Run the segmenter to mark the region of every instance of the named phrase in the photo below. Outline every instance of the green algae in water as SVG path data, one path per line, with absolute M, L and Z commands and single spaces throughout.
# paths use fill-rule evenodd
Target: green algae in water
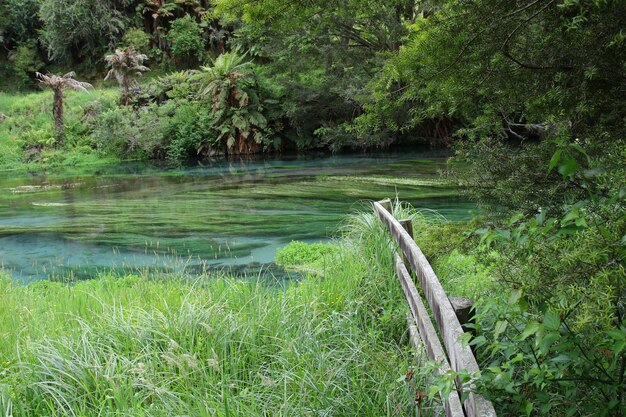
M 0 263 L 24 281 L 64 274 L 88 277 L 101 271 L 152 270 L 160 272 L 195 273 L 203 268 L 245 267 L 249 265 L 271 265 L 277 249 L 294 240 L 312 242 L 323 241 L 334 235 L 343 220 L 351 211 L 366 207 L 369 201 L 395 196 L 418 207 L 436 210 L 451 220 L 466 219 L 473 206 L 459 197 L 457 190 L 441 182 L 437 173 L 444 164 L 446 156 L 412 153 L 371 156 L 342 156 L 245 162 L 216 162 L 194 167 L 167 169 L 134 163 L 70 173 L 56 172 L 51 175 L 30 175 L 0 174 Z

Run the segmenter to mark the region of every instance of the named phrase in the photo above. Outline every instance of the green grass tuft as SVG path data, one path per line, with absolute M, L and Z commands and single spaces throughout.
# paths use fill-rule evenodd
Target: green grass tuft
M 317 243 L 309 244 L 298 241 L 294 241 L 277 251 L 275 262 L 279 265 L 284 267 L 288 270 L 310 273 L 317 275 L 322 275 L 327 265 L 331 264 L 340 251 L 337 245 L 329 243 Z

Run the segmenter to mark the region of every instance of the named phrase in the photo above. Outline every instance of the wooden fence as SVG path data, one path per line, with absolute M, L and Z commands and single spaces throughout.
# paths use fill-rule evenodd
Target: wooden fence
M 395 254 L 395 269 L 405 294 L 414 322 L 409 327 L 414 343 L 419 343 L 420 338 L 424 345 L 429 358 L 442 364 L 437 370 L 442 374 L 452 369 L 456 372 L 465 371 L 472 373 L 479 372 L 479 367 L 470 348 L 461 344 L 460 337 L 464 332 L 453 306 L 443 289 L 431 266 L 413 239 L 410 220 L 398 220 L 393 217 L 391 201 L 387 199 L 373 204 L 378 216 L 388 229 L 392 237 L 399 247 L 402 255 Z M 492 404 L 481 396 L 470 392 L 462 405 L 460 399 L 464 388 L 457 380 L 457 391 L 453 391 L 445 401 L 446 417 L 496 417 L 495 411 Z M 434 327 L 425 305 L 407 267 L 412 269 L 429 305 L 438 330 Z

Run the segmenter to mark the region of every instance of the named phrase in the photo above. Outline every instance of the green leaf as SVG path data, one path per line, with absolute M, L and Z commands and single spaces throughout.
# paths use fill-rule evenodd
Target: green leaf
M 531 336 L 537 333 L 537 331 L 541 328 L 541 324 L 537 322 L 529 322 L 525 327 L 520 336 L 520 340 L 524 340 L 530 336 Z
M 265 128 L 267 125 L 267 121 L 265 117 L 260 113 L 258 111 L 252 110 L 250 112 L 250 117 L 254 125 L 255 125 L 260 128 Z
M 544 335 L 539 341 L 539 348 L 540 352 L 544 353 L 544 354 L 548 352 L 550 348 L 560 337 L 560 335 L 556 332 L 549 332 Z
M 616 356 L 621 354 L 626 348 L 626 340 L 621 340 L 623 341 L 616 342 L 611 348 L 611 349 Z
M 550 359 L 551 362 L 560 363 L 565 363 L 570 361 L 571 359 L 568 355 L 562 354 Z
M 622 328 L 623 329 L 615 330 L 610 330 L 607 332 L 611 338 L 612 338 L 617 341 L 626 339 L 626 329 Z
M 522 291 L 520 290 L 513 290 L 510 295 L 508 300 L 508 304 L 513 305 L 517 303 L 518 301 L 522 296 Z
M 558 165 L 558 171 L 562 176 L 564 180 L 572 176 L 578 169 L 578 164 L 574 158 L 568 155 L 564 156 Z
M 243 132 L 248 131 L 250 126 L 248 121 L 245 117 L 241 116 L 243 115 L 235 114 L 232 119 L 232 122 L 234 126 L 238 129 Z
M 469 346 L 473 346 L 477 345 L 479 346 L 483 344 L 487 341 L 485 337 L 483 336 L 479 336 L 477 337 L 472 339 L 468 344 Z
M 558 149 L 553 155 L 550 161 L 548 169 L 548 173 L 549 173 L 556 167 L 559 162 L 562 152 L 562 150 Z
M 558 330 L 560 326 L 561 322 L 560 319 L 559 314 L 556 313 L 551 311 L 547 311 L 544 316 L 544 318 L 543 323 L 546 328 L 550 330 Z
M 494 338 L 496 338 L 497 339 L 506 329 L 508 325 L 509 324 L 505 321 L 501 320 L 496 323 L 494 333 Z
M 540 211 L 535 217 L 535 220 L 538 226 L 544 225 L 543 224 L 545 220 L 545 213 L 544 211 Z
M 572 143 L 570 146 L 578 152 L 583 155 L 587 156 L 587 154 L 583 147 L 580 144 L 576 143 Z
M 528 416 L 532 413 L 533 407 L 533 403 L 526 401 L 525 400 L 522 404 L 521 409 L 524 414 Z
M 509 227 L 520 221 L 520 220 L 524 218 L 524 214 L 522 213 L 515 213 L 508 221 L 508 225 Z
M 486 234 L 490 230 L 487 228 L 482 228 L 475 230 L 474 233 L 479 236 L 482 236 Z M 625 237 L 626 239 L 626 236 Z
M 580 213 L 578 209 L 574 209 L 570 211 L 564 216 L 564 217 L 561 222 L 562 224 L 566 224 L 571 223 L 571 222 L 579 217 Z

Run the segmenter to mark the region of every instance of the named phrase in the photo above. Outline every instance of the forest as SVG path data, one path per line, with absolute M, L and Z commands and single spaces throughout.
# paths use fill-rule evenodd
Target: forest
M 300 155 L 384 154 L 390 150 L 437 149 L 449 156 L 434 178 L 406 180 L 405 188 L 430 190 L 429 198 L 449 197 L 452 189 L 476 207 L 469 218 L 444 222 L 406 205 L 395 207 L 417 222 L 415 237 L 449 292 L 475 300 L 475 321 L 466 341 L 477 354 L 482 373 L 472 379 L 476 391 L 493 402 L 498 415 L 626 416 L 626 2 L 619 0 L 104 0 L 0 0 L 0 169 L 2 177 L 52 175 L 66 170 L 99 169 L 130 161 L 173 169 L 214 160 L 239 161 Z M 277 250 L 276 264 L 307 277 L 280 290 L 227 277 L 207 283 L 182 277 L 104 273 L 99 278 L 68 283 L 44 279 L 24 286 L 0 272 L 0 407 L 5 416 L 67 415 L 82 416 L 440 415 L 434 405 L 458 375 L 433 376 L 431 366 L 416 366 L 406 342 L 402 294 L 391 274 L 393 261 L 380 255 L 388 245 L 370 209 L 349 216 L 336 241 L 316 244 L 293 242 Z M 327 183 L 349 195 L 385 197 L 379 190 L 363 186 L 356 174 L 341 183 L 330 174 L 316 185 L 320 200 L 334 201 Z M 0 197 L 0 237 L 17 235 L 19 226 L 3 210 L 16 206 L 15 197 Z M 393 173 L 377 171 L 375 180 L 394 198 Z M 277 189 L 247 188 L 297 206 Z M 197 199 L 192 189 L 181 206 Z M 221 219 L 239 228 L 242 219 Z

